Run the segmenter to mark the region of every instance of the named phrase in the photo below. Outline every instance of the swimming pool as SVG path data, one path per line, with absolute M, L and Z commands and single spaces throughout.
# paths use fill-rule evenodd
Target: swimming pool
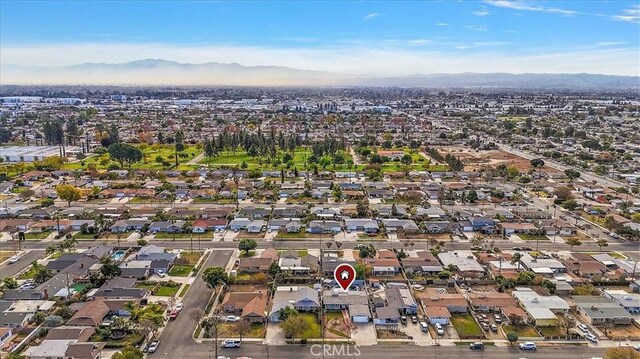
M 124 256 L 126 252 L 123 250 L 119 250 L 114 253 L 113 253 L 111 257 L 115 260 L 117 261 L 121 260 L 123 256 Z

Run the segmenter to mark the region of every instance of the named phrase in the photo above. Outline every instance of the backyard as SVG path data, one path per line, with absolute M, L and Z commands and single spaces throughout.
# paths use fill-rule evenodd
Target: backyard
M 461 338 L 484 338 L 483 332 L 469 313 L 464 315 L 453 315 L 450 320 Z

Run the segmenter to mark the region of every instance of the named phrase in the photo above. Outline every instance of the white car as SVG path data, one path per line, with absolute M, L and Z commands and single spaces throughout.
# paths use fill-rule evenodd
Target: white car
M 522 350 L 531 350 L 535 351 L 537 348 L 535 343 L 533 342 L 525 342 L 519 344 L 519 349 Z
M 585 324 L 581 323 L 580 323 L 576 325 L 578 326 L 577 327 L 584 333 L 589 333 L 589 329 L 588 328 Z
M 241 344 L 242 343 L 238 340 L 234 340 L 230 339 L 229 340 L 225 340 L 222 344 L 222 347 L 225 348 L 239 348 Z
M 183 303 L 178 303 L 175 308 L 177 311 L 181 311 L 183 309 L 184 305 Z
M 588 333 L 585 335 L 585 339 L 591 342 L 596 343 L 597 343 L 598 339 L 597 338 L 594 334 L 590 333 Z
M 8 261 L 8 263 L 12 264 L 17 262 L 19 261 L 21 257 L 19 255 L 15 255 L 11 257 L 10 257 Z
M 163 271 L 165 270 L 157 270 L 156 273 L 159 277 L 164 278 L 166 275 L 167 274 Z
M 155 353 L 158 347 L 159 343 L 158 341 L 154 341 L 149 345 L 148 349 L 148 353 Z
M 230 315 L 226 317 L 225 321 L 228 322 L 236 322 L 240 319 L 238 317 L 231 315 Z

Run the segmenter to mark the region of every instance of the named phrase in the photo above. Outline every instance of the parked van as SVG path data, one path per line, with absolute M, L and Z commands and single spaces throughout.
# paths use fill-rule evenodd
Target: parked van
M 442 326 L 440 325 L 442 324 L 436 323 L 435 325 L 436 331 L 438 335 L 444 335 L 444 330 Z
M 422 321 L 420 323 L 419 321 L 420 330 L 421 328 L 422 332 L 428 332 L 428 326 L 426 322 Z
M 589 331 L 588 327 L 584 324 L 583 323 L 579 323 L 578 325 L 577 323 L 577 327 L 584 333 L 588 333 Z

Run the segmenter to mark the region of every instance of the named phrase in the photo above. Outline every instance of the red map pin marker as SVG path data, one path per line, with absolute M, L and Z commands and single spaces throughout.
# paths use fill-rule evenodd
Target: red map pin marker
M 344 263 L 337 266 L 334 271 L 334 278 L 336 281 L 344 291 L 347 291 L 355 279 L 356 275 L 355 269 L 351 264 Z

